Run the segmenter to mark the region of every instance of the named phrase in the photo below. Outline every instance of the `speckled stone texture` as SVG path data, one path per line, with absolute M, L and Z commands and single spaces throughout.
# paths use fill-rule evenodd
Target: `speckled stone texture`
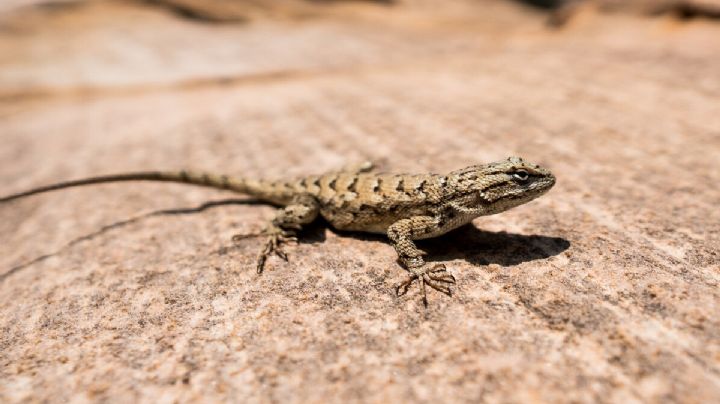
M 720 24 L 712 20 L 595 13 L 586 9 L 558 29 L 547 27 L 547 14 L 512 2 L 454 2 L 440 6 L 428 0 L 408 4 L 312 3 L 313 14 L 301 17 L 259 15 L 242 23 L 212 23 L 142 3 L 96 2 L 6 9 L 0 18 L 0 195 L 53 181 L 127 170 L 189 168 L 252 176 L 284 177 L 323 172 L 369 158 L 387 172 L 441 172 L 517 154 L 551 168 L 559 180 L 554 189 L 536 201 L 500 215 L 483 218 L 440 239 L 420 243 L 434 261 L 446 263 L 459 282 L 453 299 L 433 292 L 426 310 L 415 291 L 398 299 L 392 289 L 404 276 L 391 246 L 381 237 L 338 233 L 319 224 L 305 231 L 302 243 L 290 249 L 290 263 L 272 257 L 262 277 L 254 272 L 255 255 L 264 241 L 251 238 L 233 246 L 231 235 L 258 231 L 274 210 L 230 193 L 172 184 L 114 184 L 51 193 L 0 206 L 0 402 L 326 402 L 720 402 L 720 101 Z

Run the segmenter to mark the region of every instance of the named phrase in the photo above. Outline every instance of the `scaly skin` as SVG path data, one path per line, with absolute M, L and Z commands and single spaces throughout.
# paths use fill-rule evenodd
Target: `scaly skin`
M 555 177 L 547 170 L 515 156 L 505 160 L 483 165 L 475 165 L 443 175 L 431 174 L 412 175 L 406 174 L 371 174 L 372 165 L 368 163 L 319 176 L 310 176 L 291 182 L 256 180 L 187 172 L 144 172 L 105 176 L 55 184 L 0 198 L 0 204 L 35 194 L 71 187 L 101 183 L 125 181 L 160 181 L 184 183 L 229 190 L 246 194 L 282 207 L 262 233 L 269 238 L 257 260 L 257 272 L 262 273 L 267 257 L 273 254 L 288 259 L 282 247 L 285 242 L 296 240 L 297 232 L 321 215 L 336 229 L 386 234 L 392 243 L 402 264 L 410 273 L 406 281 L 396 288 L 397 295 L 404 295 L 415 280 L 419 281 L 423 303 L 427 306 L 426 285 L 447 295 L 451 294 L 450 286 L 455 283 L 454 277 L 447 272 L 443 264 L 427 266 L 422 257 L 425 253 L 416 247 L 413 240 L 436 237 L 465 224 L 480 216 L 495 214 L 530 201 L 548 191 L 555 184 Z M 249 237 L 238 235 L 233 240 Z

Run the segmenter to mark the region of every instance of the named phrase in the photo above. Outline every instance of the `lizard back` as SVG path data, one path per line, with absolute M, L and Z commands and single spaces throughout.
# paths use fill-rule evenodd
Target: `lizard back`
M 309 176 L 290 185 L 295 193 L 307 193 L 317 198 L 320 208 L 320 214 L 338 230 L 357 230 L 384 233 L 391 224 L 400 219 L 420 215 L 428 214 L 431 208 L 442 201 L 446 177 L 433 174 L 409 175 L 362 173 L 347 173 L 342 172 L 316 176 Z

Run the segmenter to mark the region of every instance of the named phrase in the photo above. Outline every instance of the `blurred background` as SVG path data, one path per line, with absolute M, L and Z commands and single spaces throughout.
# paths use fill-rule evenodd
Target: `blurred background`
M 2 14 L 0 97 L 27 97 L 32 95 L 137 90 L 169 86 L 230 84 L 234 80 L 259 80 L 264 77 L 297 74 L 319 74 L 368 68 L 390 71 L 411 64 L 438 67 L 441 57 L 448 63 L 503 57 L 528 47 L 525 62 L 544 54 L 541 58 L 565 65 L 588 53 L 604 56 L 611 64 L 619 51 L 637 49 L 652 54 L 676 42 L 680 52 L 699 58 L 712 55 L 715 45 L 713 29 L 684 30 L 687 25 L 710 25 L 720 18 L 720 3 L 712 0 L 554 0 L 459 0 L 445 1 L 423 0 L 278 0 L 274 1 L 240 0 L 138 0 L 118 1 L 96 0 L 4 0 L 0 6 Z M 529 68 L 524 62 L 508 62 L 501 65 L 509 71 Z M 546 76 L 559 75 L 564 70 L 548 68 Z M 613 18 L 598 18 L 601 13 Z
M 376 0 L 0 0 L 0 195 L 66 179 L 124 171 L 187 168 L 236 175 L 282 178 L 318 173 L 370 159 L 386 172 L 441 172 L 518 155 L 551 169 L 559 182 L 542 198 L 424 245 L 459 279 L 454 299 L 432 295 L 429 309 L 422 308 L 416 294 L 396 299 L 391 287 L 404 277 L 392 248 L 380 238 L 354 238 L 323 229 L 293 249 L 290 262 L 272 261 L 261 278 L 252 270 L 259 240 L 232 245 L 231 235 L 256 231 L 273 214 L 271 208 L 233 203 L 225 192 L 164 184 L 116 184 L 63 191 L 0 206 L 0 401 L 234 401 L 465 402 L 720 402 L 720 116 L 720 0 Z

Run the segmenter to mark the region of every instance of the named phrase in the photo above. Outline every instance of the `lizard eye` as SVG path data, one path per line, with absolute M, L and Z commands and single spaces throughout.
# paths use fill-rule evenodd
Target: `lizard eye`
M 513 177 L 518 180 L 521 181 L 526 181 L 528 178 L 528 172 L 524 170 L 517 170 L 517 171 L 513 173 Z

